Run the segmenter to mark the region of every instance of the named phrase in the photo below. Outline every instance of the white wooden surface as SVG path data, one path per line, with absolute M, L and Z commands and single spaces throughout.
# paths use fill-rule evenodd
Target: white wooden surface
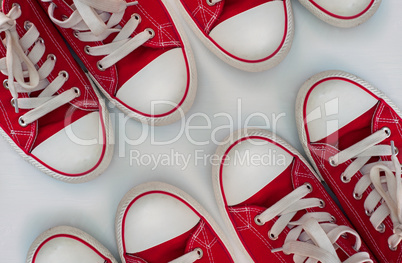
M 251 113 L 261 113 L 268 116 L 269 122 L 273 122 L 272 114 L 287 114 L 277 122 L 276 132 L 300 150 L 294 118 L 294 103 L 298 89 L 305 80 L 314 74 L 327 69 L 341 69 L 362 77 L 387 94 L 402 109 L 402 2 L 397 0 L 384 0 L 378 12 L 366 23 L 354 29 L 340 29 L 330 26 L 319 20 L 302 7 L 297 1 L 293 1 L 296 31 L 293 46 L 287 58 L 277 68 L 261 73 L 245 73 L 230 67 L 212 55 L 188 29 L 187 31 L 197 59 L 199 82 L 198 94 L 194 106 L 186 117 L 199 113 L 204 113 L 211 118 L 211 129 L 190 132 L 191 138 L 200 141 L 211 140 L 212 130 L 228 123 L 227 118 L 214 116 L 214 114 L 226 113 L 232 116 L 234 121 L 234 129 L 242 128 L 245 120 Z M 131 146 L 124 142 L 123 137 L 116 138 L 115 156 L 108 170 L 96 180 L 80 185 L 71 185 L 57 181 L 42 174 L 19 157 L 4 140 L 0 141 L 0 262 L 19 263 L 24 262 L 28 248 L 37 235 L 51 227 L 65 224 L 80 228 L 98 239 L 118 258 L 114 232 L 114 221 L 115 211 L 120 200 L 127 191 L 134 186 L 147 181 L 158 180 L 173 184 L 188 192 L 202 204 L 216 219 L 224 229 L 223 222 L 220 218 L 214 199 L 211 181 L 211 165 L 200 162 L 196 164 L 194 154 L 213 154 L 217 146 L 212 142 L 203 146 L 194 146 L 184 134 L 178 141 L 166 146 L 152 146 L 149 139 L 139 146 Z M 172 151 L 192 156 L 191 163 L 186 169 L 181 165 L 159 166 L 153 170 L 153 164 L 146 166 L 130 165 L 130 154 L 133 150 L 146 154 L 168 154 Z M 125 131 L 132 138 L 141 133 L 141 124 L 131 120 L 126 123 L 118 121 L 121 114 L 117 109 L 111 109 L 111 113 L 116 120 L 115 134 Z M 175 137 L 180 130 L 180 122 L 169 126 L 155 128 L 155 140 L 160 141 Z M 250 125 L 264 125 L 263 118 L 252 118 Z M 221 140 L 230 133 L 228 129 L 219 131 L 216 137 Z M 191 124 L 206 125 L 205 120 L 195 116 Z M 238 102 L 241 98 L 241 125 L 238 125 Z

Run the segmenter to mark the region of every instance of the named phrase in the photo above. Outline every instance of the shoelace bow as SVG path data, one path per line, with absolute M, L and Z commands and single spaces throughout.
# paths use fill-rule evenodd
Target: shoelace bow
M 299 220 L 291 222 L 292 219 L 298 211 L 316 207 L 324 208 L 325 204 L 323 200 L 316 198 L 304 198 L 313 190 L 311 184 L 305 184 L 296 189 L 260 214 L 255 217 L 255 223 L 258 225 L 263 225 L 267 222 L 277 217 L 277 221 L 273 225 L 271 229 L 268 233 L 268 237 L 273 240 L 277 239 L 279 234 L 287 227 L 291 229 L 287 235 L 284 244 L 282 248 L 271 250 L 274 253 L 281 251 L 286 254 L 294 254 L 293 258 L 294 262 L 299 263 L 307 262 L 310 263 L 316 262 L 337 263 L 341 262 L 336 252 L 338 246 L 336 242 L 342 235 L 349 234 L 355 236 L 356 240 L 354 248 L 357 252 L 361 246 L 361 240 L 356 231 L 346 226 L 339 226 L 334 223 L 334 217 L 326 212 L 309 212 L 302 216 Z M 355 263 L 372 262 L 367 252 L 358 252 L 346 260 L 345 263 Z
M 377 145 L 386 139 L 391 136 L 391 129 L 384 127 L 359 142 L 331 157 L 329 161 L 332 166 L 336 166 L 343 163 L 352 158 L 356 158 L 348 167 L 342 175 L 342 181 L 348 183 L 353 176 L 360 170 L 363 176 L 355 186 L 354 195 L 354 199 L 361 199 L 363 194 L 372 184 L 374 188 L 367 197 L 364 203 L 364 207 L 368 216 L 370 216 L 370 220 L 375 229 L 380 232 L 385 232 L 385 226 L 383 222 L 389 215 L 393 224 L 393 233 L 388 239 L 388 245 L 391 250 L 396 250 L 402 239 L 402 200 L 401 165 L 396 155 L 398 154 L 393 142 L 389 145 Z M 391 156 L 391 161 L 382 161 L 366 164 L 371 158 L 378 156 Z M 381 201 L 381 205 L 376 208 Z
M 44 2 L 50 2 L 48 13 L 52 21 L 59 26 L 63 28 L 70 28 L 75 30 L 74 34 L 81 42 L 91 42 L 102 41 L 109 37 L 112 33 L 117 33 L 112 42 L 101 46 L 96 46 L 92 47 L 88 45 L 84 48 L 86 53 L 93 56 L 106 56 L 97 62 L 98 69 L 102 71 L 112 66 L 136 49 L 144 44 L 149 40 L 154 37 L 155 32 L 149 28 L 131 38 L 131 36 L 141 22 L 141 17 L 137 14 L 133 14 L 126 24 L 122 28 L 119 24 L 125 13 L 126 8 L 130 6 L 137 5 L 137 1 L 128 3 L 123 0 L 73 0 L 74 4 L 72 7 L 74 11 L 71 16 L 62 21 L 59 20 L 54 17 L 54 12 L 57 6 L 50 0 L 41 0 Z
M 69 102 L 81 94 L 78 88 L 73 88 L 57 96 L 53 96 L 62 86 L 66 81 L 68 77 L 67 72 L 60 72 L 58 76 L 50 84 L 46 79 L 52 71 L 55 65 L 56 59 L 55 55 L 49 55 L 47 59 L 37 71 L 35 66 L 45 53 L 44 41 L 39 36 L 39 32 L 33 23 L 25 22 L 26 34 L 20 39 L 16 30 L 16 21 L 21 15 L 21 10 L 19 5 L 14 5 L 8 14 L 0 13 L 0 32 L 5 32 L 5 38 L 3 42 L 7 50 L 6 57 L 0 59 L 0 71 L 9 78 L 3 82 L 3 86 L 10 90 L 13 98 L 11 102 L 17 114 L 20 109 L 32 109 L 19 118 L 19 124 L 24 127 L 57 108 Z M 19 98 L 18 94 L 33 92 L 43 90 L 38 97 L 30 98 Z

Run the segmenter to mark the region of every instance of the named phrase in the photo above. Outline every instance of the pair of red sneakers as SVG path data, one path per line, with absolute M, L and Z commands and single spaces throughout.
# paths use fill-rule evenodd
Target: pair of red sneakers
M 402 199 L 401 156 L 397 154 L 402 146 L 402 112 L 380 91 L 356 76 L 340 71 L 326 71 L 311 77 L 303 86 L 299 92 L 296 103 L 296 120 L 301 142 L 317 174 L 307 163 L 299 153 L 275 135 L 263 130 L 247 130 L 238 132 L 228 137 L 224 144 L 218 148 L 217 155 L 222 156 L 220 163 L 214 167 L 213 176 L 216 197 L 223 216 L 234 237 L 252 262 L 304 262 L 308 258 L 307 262 L 402 262 Z M 331 199 L 320 181 L 324 181 L 335 195 L 343 211 Z

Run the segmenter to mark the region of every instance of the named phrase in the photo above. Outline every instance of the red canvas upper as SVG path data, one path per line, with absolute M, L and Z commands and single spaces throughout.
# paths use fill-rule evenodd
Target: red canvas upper
M 126 82 L 147 65 L 162 54 L 174 48 L 185 48 L 175 26 L 165 8 L 160 1 L 154 0 L 150 1 L 144 0 L 139 0 L 137 5 L 127 7 L 124 16 L 119 25 L 123 27 L 133 14 L 138 14 L 141 18 L 141 22 L 132 35 L 133 36 L 142 32 L 149 27 L 155 31 L 155 36 L 143 45 L 132 52 L 113 66 L 103 71 L 97 69 L 97 62 L 106 56 L 93 56 L 86 53 L 84 49 L 88 45 L 92 47 L 97 46 L 101 46 L 105 43 L 110 43 L 116 35 L 114 34 L 110 35 L 104 42 L 83 42 L 75 37 L 73 29 L 58 27 L 59 30 L 92 75 L 105 91 L 115 99 L 118 100 L 115 96 L 117 92 Z M 54 14 L 55 18 L 62 21 L 65 16 L 69 17 L 73 12 L 71 0 L 54 0 L 53 3 L 57 5 Z M 140 114 L 148 117 L 148 114 L 140 112 L 119 100 L 123 105 Z M 50 3 L 38 0 L 38 1 L 47 12 Z M 187 61 L 185 52 L 182 53 Z M 135 2 L 131 0 L 129 2 Z M 162 114 L 163 116 L 168 114 Z
M 255 223 L 254 218 L 276 203 L 295 189 L 308 183 L 312 186 L 313 191 L 305 197 L 310 198 L 316 197 L 325 201 L 325 208 L 312 208 L 298 212 L 291 221 L 295 221 L 308 212 L 327 212 L 335 218 L 336 224 L 340 225 L 351 226 L 351 225 L 324 188 L 321 183 L 311 171 L 298 157 L 289 152 L 294 158 L 293 162 L 279 175 L 272 181 L 248 199 L 241 203 L 233 206 L 228 206 L 225 197 L 224 189 L 221 189 L 225 204 L 226 210 L 239 238 L 251 257 L 256 262 L 293 262 L 293 255 L 287 255 L 281 252 L 272 253 L 271 250 L 282 247 L 286 237 L 290 230 L 288 227 L 280 234 L 276 240 L 271 240 L 268 233 L 277 219 L 277 217 L 261 226 Z M 339 238 L 337 244 L 341 249 L 337 250 L 338 255 L 341 260 L 344 260 L 357 252 L 353 249 L 355 237 Z M 268 141 L 286 149 L 265 137 L 253 136 L 246 139 Z M 366 246 L 363 244 L 360 250 L 370 253 Z M 222 180 L 222 170 L 225 157 L 222 161 L 221 168 L 220 180 Z M 224 156 L 228 154 L 229 149 Z
M 15 109 L 10 102 L 12 98 L 11 93 L 5 88 L 0 88 L 0 126 L 13 141 L 27 154 L 36 146 L 68 125 L 89 113 L 99 110 L 99 102 L 88 79 L 73 58 L 64 42 L 42 9 L 35 0 L 17 1 L 4 0 L 2 9 L 4 13 L 8 13 L 14 3 L 19 3 L 21 7 L 22 15 L 16 22 L 17 32 L 21 38 L 25 33 L 24 22 L 29 21 L 35 25 L 40 33 L 40 37 L 44 40 L 46 51 L 43 57 L 38 64 L 40 67 L 49 54 L 55 54 L 57 61 L 54 69 L 48 78 L 49 82 L 55 79 L 61 70 L 69 73 L 69 79 L 57 93 L 61 93 L 74 87 L 78 87 L 82 95 L 69 103 L 57 109 L 25 127 L 20 126 L 18 122 L 18 118 L 30 110 L 20 109 L 20 113 L 15 113 Z M 3 57 L 7 54 L 4 46 L 0 44 L 0 56 Z M 37 96 L 37 93 L 24 93 L 19 96 L 21 97 Z M 0 82 L 6 80 L 7 76 L 0 74 Z
M 359 233 L 376 256 L 380 262 L 402 262 L 402 249 L 400 244 L 395 252 L 388 248 L 388 237 L 393 234 L 393 225 L 389 216 L 384 222 L 386 228 L 384 234 L 376 231 L 370 221 L 370 217 L 365 214 L 364 203 L 368 195 L 372 191 L 372 187 L 369 187 L 360 200 L 356 200 L 353 196 L 355 186 L 359 179 L 363 176 L 360 171 L 352 177 L 350 183 L 343 183 L 341 180 L 341 175 L 353 160 L 348 161 L 333 168 L 329 163 L 328 159 L 340 151 L 356 143 L 384 127 L 390 128 L 392 132 L 390 137 L 378 145 L 390 145 L 391 141 L 394 141 L 396 147 L 401 149 L 402 145 L 401 135 L 402 135 L 401 117 L 396 113 L 388 103 L 366 90 L 369 93 L 379 101 L 374 107 L 353 121 L 327 137 L 318 142 L 313 143 L 309 141 L 307 125 L 305 123 L 305 129 L 307 133 L 308 147 L 311 154 L 321 174 L 339 200 L 346 213 Z M 391 156 L 379 156 L 380 160 L 389 161 Z M 377 156 L 369 162 L 378 161 Z M 361 85 L 354 83 L 358 87 L 365 90 Z M 306 117 L 306 109 L 302 115 Z M 402 160 L 402 156 L 398 155 L 399 160 Z M 344 80 L 351 83 L 350 79 Z
M 228 0 L 224 0 L 212 6 L 209 5 L 206 0 L 180 0 L 183 5 L 187 11 L 192 17 L 200 29 L 207 35 L 208 35 L 213 28 L 218 24 L 232 17 L 255 7 L 262 4 L 273 1 L 274 0 L 262 0 L 244 1 Z
M 162 263 L 171 261 L 180 257 L 187 253 L 192 251 L 197 248 L 202 248 L 204 256 L 196 262 L 223 262 L 233 262 L 227 253 L 225 248 L 216 236 L 214 232 L 206 222 L 200 220 L 200 223 L 192 229 L 176 238 L 152 248 L 146 250 L 139 253 L 131 254 L 126 254 L 125 257 L 127 263 L 135 263 L 146 262 L 150 263 L 155 262 Z
M 194 211 L 201 218 L 198 224 L 188 231 L 170 240 L 141 252 L 135 253 L 129 253 L 124 246 L 124 258 L 127 263 L 163 263 L 171 261 L 191 252 L 197 248 L 201 248 L 204 256 L 196 261 L 201 263 L 214 262 L 224 263 L 227 262 L 234 262 L 230 254 L 220 238 L 207 220 L 200 215 L 192 206 L 179 197 L 162 191 L 152 191 L 145 194 L 159 193 L 166 194 L 177 199 L 182 202 Z M 136 201 L 141 197 L 136 197 L 129 206 Z M 158 234 L 156 233 L 149 233 L 149 235 Z M 125 216 L 123 220 L 123 226 L 125 221 Z M 124 232 L 123 234 L 123 244 L 124 242 Z M 127 208 L 126 213 L 130 209 Z

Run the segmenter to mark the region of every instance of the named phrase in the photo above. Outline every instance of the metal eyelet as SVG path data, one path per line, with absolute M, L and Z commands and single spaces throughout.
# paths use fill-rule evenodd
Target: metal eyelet
M 58 6 L 52 1 L 51 0 L 50 5 L 52 5 L 56 8 L 58 8 Z
M 325 206 L 326 205 L 324 200 L 320 199 L 319 203 L 320 201 L 320 205 L 319 208 L 324 208 Z
M 28 123 L 25 122 L 22 116 L 18 119 L 19 124 L 21 127 L 25 127 L 28 126 Z
M 66 15 L 62 15 L 61 17 L 63 21 L 67 20 L 70 18 Z
M 47 57 L 47 59 L 49 59 L 53 61 L 56 61 L 56 56 L 53 54 L 49 54 Z
M 134 17 L 138 22 L 139 23 L 140 23 L 142 19 L 141 20 L 141 16 L 137 13 L 135 13 L 130 17 Z
M 341 177 L 341 181 L 344 183 L 348 183 L 352 180 L 348 178 L 342 173 Z
M 84 47 L 84 49 L 85 53 L 89 55 L 92 55 L 90 53 L 90 49 L 91 47 L 87 45 Z
M 22 9 L 21 8 L 20 4 L 16 3 L 14 3 L 13 2 L 12 7 L 17 7 L 18 9 Z
M 309 191 L 310 194 L 313 190 L 313 188 L 311 184 L 309 183 L 304 183 L 304 187 L 305 185 Z
M 80 32 L 76 30 L 74 31 L 73 32 L 74 37 L 79 38 L 78 33 L 80 33 Z
M 361 200 L 362 199 L 362 195 L 357 194 L 359 193 L 354 192 L 353 195 L 354 199 L 357 200 Z
M 373 213 L 373 211 L 365 210 L 365 214 L 370 217 Z
M 399 153 L 399 149 L 395 147 L 394 146 L 395 155 L 398 155 Z
M 391 244 L 388 244 L 389 249 L 392 251 L 396 251 L 397 250 L 397 246 L 391 246 Z
M 67 80 L 69 77 L 68 71 L 67 73 L 64 69 L 63 71 L 60 71 L 58 75 L 63 77 Z
M 275 236 L 275 235 L 271 233 L 271 231 L 268 232 L 268 237 L 272 240 L 277 240 L 278 238 L 278 236 Z
M 3 82 L 4 89 L 5 87 L 8 91 L 9 88 L 8 83 L 8 79 L 5 79 Z
M 382 223 L 376 228 L 376 232 L 377 231 L 380 233 L 384 233 L 385 231 L 385 227 L 384 223 Z
M 214 3 L 210 0 L 206 0 L 206 1 L 209 6 L 213 6 L 216 4 Z
M 254 218 L 254 223 L 255 221 L 256 225 L 261 226 L 265 225 L 264 224 L 260 219 L 258 215 Z
M 24 22 L 24 29 L 27 31 L 31 28 L 33 24 L 31 23 L 33 22 L 31 22 L 27 20 L 27 21 Z
M 103 66 L 99 60 L 97 63 L 97 68 L 101 71 L 105 71 L 104 67 Z
M 203 256 L 203 250 L 200 248 L 195 248 L 194 251 L 196 251 L 198 255 L 198 259 L 201 259 Z
M 332 167 L 337 167 L 336 161 L 334 160 L 333 156 L 328 159 L 329 163 Z
M 155 31 L 153 29 L 149 28 L 146 29 L 146 30 L 150 35 L 150 39 L 152 39 L 155 35 Z
M 76 94 L 76 97 L 80 97 L 81 96 L 81 92 L 79 88 L 75 87 L 73 89 Z
M 12 98 L 10 102 L 13 108 L 14 107 L 15 109 L 15 105 L 16 99 L 14 98 Z
M 39 43 L 43 45 L 45 44 L 45 42 L 43 38 L 39 37 L 38 38 L 35 42 L 35 43 Z
M 387 136 L 387 138 L 391 136 L 391 130 L 387 127 L 383 127 L 382 129 L 385 133 Z
M 330 223 L 336 223 L 336 221 L 337 221 L 335 217 L 331 215 L 331 219 Z

